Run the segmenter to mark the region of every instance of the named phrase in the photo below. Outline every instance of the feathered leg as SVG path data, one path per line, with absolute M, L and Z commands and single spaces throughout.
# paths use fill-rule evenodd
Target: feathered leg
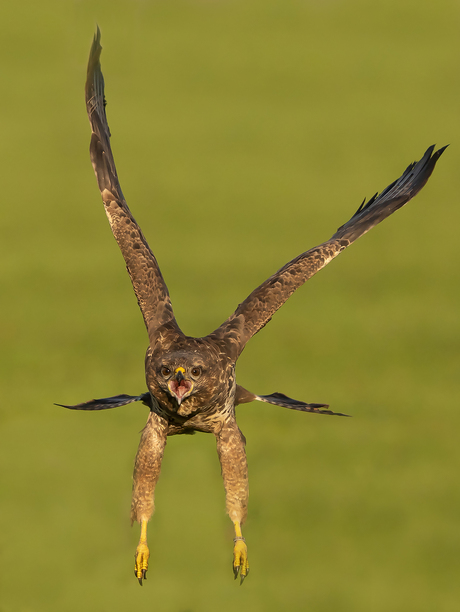
M 245 439 L 234 419 L 224 424 L 220 433 L 216 435 L 218 456 L 220 461 L 226 494 L 226 509 L 233 523 L 235 532 L 233 556 L 233 568 L 235 580 L 240 573 L 241 585 L 249 570 L 247 547 L 241 531 L 241 527 L 247 517 L 248 495 L 248 473 L 245 449 Z
M 150 412 L 147 423 L 142 432 L 141 438 L 135 461 L 133 480 L 133 487 L 131 511 L 131 522 L 138 521 L 141 525 L 141 535 L 135 555 L 135 576 L 139 579 L 140 586 L 145 578 L 148 567 L 149 551 L 147 543 L 147 524 L 154 511 L 154 490 L 160 474 L 161 463 L 165 447 L 168 427 L 167 422 L 154 412 Z

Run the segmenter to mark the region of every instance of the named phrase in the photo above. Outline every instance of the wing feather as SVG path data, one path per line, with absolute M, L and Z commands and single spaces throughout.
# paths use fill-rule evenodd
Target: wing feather
M 233 345 L 233 351 L 236 357 L 240 354 L 248 340 L 269 322 L 272 316 L 298 288 L 341 253 L 346 248 L 358 238 L 404 205 L 420 191 L 427 181 L 446 146 L 433 153 L 434 145 L 425 152 L 421 160 L 410 165 L 399 179 L 394 182 L 368 202 L 364 202 L 350 220 L 338 229 L 336 233 L 327 241 L 309 250 L 295 258 L 279 270 L 257 288 L 240 304 L 236 310 L 211 336 L 217 339 L 224 340 Z
M 299 411 L 320 414 L 342 416 L 351 416 L 341 413 L 337 413 L 328 409 L 329 405 L 325 404 L 309 403 L 293 399 L 283 394 L 278 392 L 268 395 L 257 395 L 236 384 L 235 402 L 235 406 L 254 401 L 260 401 Z
M 88 411 L 109 409 L 129 404 L 135 402 L 141 401 L 143 404 L 152 408 L 152 399 L 150 393 L 146 392 L 138 396 L 134 396 L 123 394 L 107 398 L 95 399 L 75 405 L 67 405 L 55 404 L 55 405 L 75 410 L 83 410 Z
M 114 236 L 125 260 L 127 268 L 149 335 L 151 343 L 155 341 L 158 327 L 166 326 L 180 332 L 175 320 L 168 290 L 155 257 L 150 249 L 142 232 L 132 215 L 125 200 L 120 186 L 110 143 L 110 134 L 105 111 L 104 82 L 100 62 L 102 48 L 100 42 L 100 31 L 98 27 L 91 49 L 88 65 L 85 92 L 87 111 L 92 131 L 90 150 L 91 159 L 103 200 L 106 213 Z

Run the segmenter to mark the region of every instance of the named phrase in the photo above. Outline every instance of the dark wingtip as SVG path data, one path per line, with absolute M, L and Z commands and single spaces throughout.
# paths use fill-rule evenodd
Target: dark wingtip
M 64 405 L 56 403 L 54 405 L 73 410 L 85 410 L 89 411 L 111 409 L 139 401 L 151 408 L 152 408 L 152 400 L 149 392 L 147 392 L 138 396 L 131 396 L 126 394 L 122 394 L 106 398 L 95 399 L 75 405 Z
M 94 69 L 99 63 L 102 49 L 101 42 L 101 33 L 100 29 L 98 25 L 96 25 L 96 30 L 91 47 L 88 65 L 87 72 L 89 76 Z
M 436 162 L 443 153 L 450 145 L 451 144 L 447 144 L 439 149 L 432 155 Z M 435 145 L 431 146 L 434 148 Z
M 411 197 L 416 193 L 424 186 L 431 174 L 439 158 L 449 145 L 442 147 L 434 152 L 435 144 L 429 146 L 422 157 L 419 161 L 415 161 L 408 166 L 400 178 L 396 180 L 387 187 L 380 193 L 377 192 L 367 203 L 363 202 L 352 218 L 356 216 L 371 206 L 375 202 L 377 198 L 380 198 L 391 190 L 398 183 L 407 178 L 410 173 L 417 167 L 420 178 L 422 179 L 420 183 L 415 185 L 416 191 Z
M 254 399 L 276 405 L 290 409 L 317 414 L 340 416 L 351 416 L 341 413 L 337 413 L 328 409 L 329 405 L 328 404 L 308 403 L 293 399 L 279 392 L 276 392 L 272 394 L 262 396 L 256 395 Z
M 420 160 L 409 165 L 400 177 L 389 185 L 379 193 L 374 195 L 368 202 L 363 202 L 348 222 L 341 226 L 331 239 L 347 238 L 351 243 L 410 201 L 424 186 L 430 177 L 439 158 L 448 146 L 444 146 L 434 152 L 435 145 L 430 145 Z

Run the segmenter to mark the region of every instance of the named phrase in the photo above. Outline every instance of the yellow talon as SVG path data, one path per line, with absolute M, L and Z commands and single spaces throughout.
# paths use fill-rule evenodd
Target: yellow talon
M 150 553 L 148 547 L 146 543 L 139 543 L 135 555 L 135 575 L 138 580 L 140 585 L 142 586 L 142 580 L 146 578 L 146 574 L 148 567 L 148 561 Z
M 135 557 L 135 568 L 134 573 L 140 584 L 142 587 L 142 580 L 146 578 L 146 574 L 148 567 L 148 562 L 150 554 L 149 549 L 147 543 L 147 520 L 141 520 L 141 534 L 139 543 L 136 550 Z
M 241 525 L 239 521 L 234 521 L 235 536 L 234 540 L 233 563 L 234 578 L 237 579 L 239 573 L 240 575 L 240 586 L 248 574 L 249 570 L 249 567 L 247 551 L 247 547 L 241 531 Z
M 247 576 L 249 572 L 249 567 L 247 549 L 247 545 L 242 537 L 236 537 L 234 541 L 233 560 L 233 566 L 234 578 L 237 579 L 239 573 L 240 577 L 240 584 L 242 584 L 244 580 Z

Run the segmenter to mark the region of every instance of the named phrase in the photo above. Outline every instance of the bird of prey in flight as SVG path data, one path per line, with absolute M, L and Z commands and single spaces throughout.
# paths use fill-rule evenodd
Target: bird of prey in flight
M 410 165 L 399 178 L 381 192 L 362 204 L 350 220 L 339 228 L 330 239 L 294 258 L 254 290 L 218 328 L 205 337 L 196 338 L 185 335 L 176 321 L 167 288 L 156 259 L 127 205 L 121 189 L 110 144 L 110 134 L 105 111 L 104 82 L 100 62 L 101 47 L 99 28 L 91 47 L 86 80 L 86 105 L 92 131 L 90 154 L 108 220 L 125 261 L 149 337 L 149 344 L 145 359 L 146 380 L 148 391 L 138 396 L 120 395 L 65 407 L 82 410 L 102 410 L 141 400 L 150 410 L 146 425 L 142 432 L 134 469 L 131 520 L 141 523 L 141 533 L 135 556 L 135 574 L 141 585 L 148 568 L 147 524 L 154 511 L 154 490 L 158 479 L 167 437 L 172 435 L 205 432 L 214 434 L 226 493 L 226 508 L 234 527 L 233 569 L 235 578 L 239 575 L 242 583 L 249 570 L 247 547 L 241 531 L 247 514 L 248 496 L 248 475 L 245 448 L 245 439 L 236 422 L 234 406 L 256 400 L 310 413 L 346 416 L 331 411 L 326 404 L 311 404 L 292 399 L 280 393 L 257 395 L 237 385 L 235 377 L 236 363 L 248 340 L 267 324 L 273 315 L 297 289 L 361 236 L 405 204 L 420 191 L 427 181 L 445 147 L 435 151 L 431 146 L 419 161 Z

